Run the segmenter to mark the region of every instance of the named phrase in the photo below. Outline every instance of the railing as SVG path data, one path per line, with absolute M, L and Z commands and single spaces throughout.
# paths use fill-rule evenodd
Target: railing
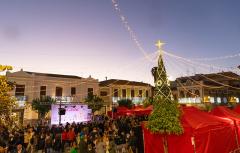
M 18 107 L 20 107 L 20 108 L 25 106 L 25 104 L 27 101 L 28 97 L 26 96 L 13 96 L 17 99 L 16 100 Z
M 69 103 L 73 102 L 74 97 L 70 96 L 61 96 L 63 97 L 59 96 L 54 96 L 56 97 L 51 97 L 56 100 L 57 104 L 58 103 L 61 101 L 63 103 Z
M 133 100 L 131 101 L 135 104 L 143 102 L 146 98 L 147 97 L 112 97 L 112 101 L 115 103 L 117 103 L 118 100 L 127 99 Z
M 183 104 L 187 103 L 185 104 L 190 103 L 201 103 L 201 98 L 199 97 L 195 97 L 197 98 L 179 98 L 178 101 L 179 103 Z

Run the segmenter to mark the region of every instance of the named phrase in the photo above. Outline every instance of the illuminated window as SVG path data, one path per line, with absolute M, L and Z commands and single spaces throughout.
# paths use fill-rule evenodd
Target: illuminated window
M 210 102 L 213 103 L 214 103 L 214 97 L 210 97 Z

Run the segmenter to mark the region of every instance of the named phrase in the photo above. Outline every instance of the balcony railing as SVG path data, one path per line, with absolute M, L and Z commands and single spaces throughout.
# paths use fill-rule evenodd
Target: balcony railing
M 178 102 L 182 104 L 197 103 L 201 103 L 201 98 L 199 97 L 195 97 L 197 98 L 180 98 L 179 97 Z
M 147 98 L 145 97 L 112 97 L 112 101 L 115 103 L 117 103 L 118 100 L 127 99 L 133 100 L 131 101 L 135 104 L 141 103 Z
M 63 97 L 59 96 L 53 96 L 55 97 L 51 97 L 56 100 L 57 104 L 58 103 L 61 101 L 63 103 L 70 103 L 74 101 L 74 97 L 70 96 L 61 96 Z
M 14 96 L 15 99 L 16 97 L 17 107 L 21 107 L 20 108 L 25 106 L 25 104 L 27 101 L 28 97 L 26 96 Z

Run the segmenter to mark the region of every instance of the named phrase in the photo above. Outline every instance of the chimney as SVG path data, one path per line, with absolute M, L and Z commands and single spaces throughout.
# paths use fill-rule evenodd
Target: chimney
M 105 77 L 106 81 L 108 80 L 107 76 Z

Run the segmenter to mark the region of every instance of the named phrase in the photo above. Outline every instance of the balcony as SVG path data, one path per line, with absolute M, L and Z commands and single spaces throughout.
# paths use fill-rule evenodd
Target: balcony
M 131 101 L 135 104 L 141 103 L 147 98 L 145 97 L 112 97 L 112 99 L 113 103 L 117 103 L 118 100 L 127 99 L 133 100 Z
M 28 96 L 14 96 L 15 99 L 16 97 L 17 107 L 20 108 L 21 108 L 25 106 L 25 102 L 26 103 L 28 98 L 26 97 Z
M 180 104 L 197 104 L 201 103 L 201 98 L 199 97 L 195 97 L 197 98 L 179 98 L 178 101 Z
M 70 96 L 61 96 L 63 97 L 59 96 L 53 96 L 55 97 L 51 97 L 56 100 L 56 103 L 60 103 L 61 100 L 61 103 L 69 103 L 74 102 L 74 97 Z

